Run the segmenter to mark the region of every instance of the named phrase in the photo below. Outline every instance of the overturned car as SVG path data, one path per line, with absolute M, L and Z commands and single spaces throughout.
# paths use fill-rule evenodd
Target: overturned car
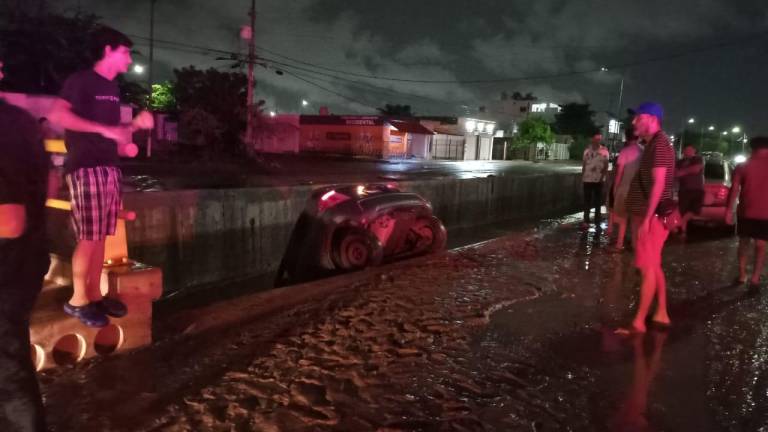
M 417 194 L 400 191 L 395 184 L 369 184 L 363 185 L 326 187 L 313 191 L 293 230 L 275 281 L 275 287 L 302 282 L 400 259 L 437 252 L 445 248 L 447 238 L 446 231 L 441 221 L 433 215 L 430 203 Z

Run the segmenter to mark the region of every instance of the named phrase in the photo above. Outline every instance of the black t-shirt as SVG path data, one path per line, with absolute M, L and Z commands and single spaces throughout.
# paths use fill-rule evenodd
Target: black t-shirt
M 74 114 L 85 119 L 109 126 L 116 126 L 120 124 L 120 95 L 117 80 L 108 80 L 91 69 L 72 74 L 65 82 L 59 97 L 70 103 Z M 68 173 L 81 168 L 88 168 L 100 166 L 116 166 L 119 161 L 116 142 L 94 133 L 79 132 L 67 130 L 65 140 L 68 154 L 64 169 Z
M 41 277 L 46 273 L 48 261 L 45 215 L 45 205 L 47 185 L 48 159 L 43 145 L 42 134 L 36 120 L 20 108 L 8 104 L 0 99 L 0 166 L 0 204 L 19 204 L 25 206 L 26 218 L 25 231 L 19 238 L 13 239 L 0 238 L 0 290 L 27 277 Z
M 678 178 L 679 186 L 681 190 L 704 190 L 704 181 L 703 166 L 704 162 L 701 156 L 697 155 L 689 158 L 684 158 L 677 161 L 677 169 L 685 169 L 695 165 L 699 165 L 703 167 L 698 173 L 685 175 Z

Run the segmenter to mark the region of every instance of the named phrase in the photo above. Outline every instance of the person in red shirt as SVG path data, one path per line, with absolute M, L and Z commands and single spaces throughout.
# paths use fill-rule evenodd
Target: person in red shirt
M 736 282 L 740 285 L 747 283 L 747 262 L 750 245 L 754 240 L 754 265 L 751 277 L 749 281 L 749 289 L 756 292 L 760 287 L 760 278 L 762 274 L 765 258 L 766 241 L 768 241 L 768 190 L 765 185 L 768 184 L 768 137 L 756 137 L 749 140 L 752 153 L 748 161 L 740 165 L 735 169 L 726 212 L 726 223 L 733 224 L 733 208 L 737 200 L 739 201 L 737 213 L 738 218 L 737 231 L 740 240 L 738 251 L 739 273 Z

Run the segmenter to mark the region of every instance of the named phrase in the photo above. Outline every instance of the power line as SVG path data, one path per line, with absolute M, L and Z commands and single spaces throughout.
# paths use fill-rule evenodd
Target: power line
M 418 99 L 433 103 L 438 103 L 446 105 L 455 105 L 451 102 L 433 97 L 407 93 L 394 89 L 381 87 L 371 84 L 341 77 L 312 77 L 315 79 L 330 83 L 340 83 L 360 90 L 371 91 L 380 95 L 387 95 L 394 96 L 400 99 L 404 98 L 413 99 Z M 292 75 L 297 76 L 301 76 L 307 78 L 307 76 L 302 73 L 293 72 Z
M 261 50 L 288 61 L 314 68 L 310 69 L 283 61 L 261 57 L 262 59 L 278 65 L 317 74 L 334 77 L 331 73 L 375 80 L 424 84 L 495 84 L 522 81 L 549 80 L 600 72 L 605 67 L 581 70 L 573 70 L 550 74 L 497 78 L 498 79 L 435 80 L 412 79 L 359 73 L 326 67 L 284 55 L 262 47 L 257 47 Z M 606 67 L 610 69 L 625 69 L 648 64 L 673 60 L 705 52 L 736 46 L 745 46 L 749 43 L 753 43 L 768 34 L 763 32 L 750 36 L 750 39 L 721 43 L 673 54 L 644 59 L 631 62 L 613 64 Z M 233 51 L 163 40 L 156 40 L 157 42 L 181 46 L 187 48 L 233 56 L 237 56 L 241 54 Z M 131 36 L 141 39 L 147 39 L 140 36 Z
M 299 80 L 311 85 L 342 98 L 354 103 L 376 110 L 378 110 L 378 108 L 354 98 L 340 93 L 325 87 L 312 81 L 297 75 L 291 72 L 286 71 L 287 74 Z

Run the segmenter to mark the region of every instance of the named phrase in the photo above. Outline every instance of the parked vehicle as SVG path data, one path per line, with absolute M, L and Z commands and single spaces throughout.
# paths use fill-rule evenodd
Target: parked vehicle
M 705 192 L 703 205 L 701 213 L 692 219 L 701 223 L 716 225 L 725 225 L 725 219 L 728 196 L 731 184 L 731 167 L 728 161 L 719 153 L 703 153 L 704 162 Z
M 295 227 L 279 269 L 275 284 L 279 286 L 306 281 L 338 273 L 360 269 L 390 261 L 437 252 L 445 248 L 447 238 L 446 231 L 441 221 L 433 215 L 431 204 L 419 195 L 399 190 L 394 184 L 368 184 L 364 185 L 326 187 L 313 191 Z

